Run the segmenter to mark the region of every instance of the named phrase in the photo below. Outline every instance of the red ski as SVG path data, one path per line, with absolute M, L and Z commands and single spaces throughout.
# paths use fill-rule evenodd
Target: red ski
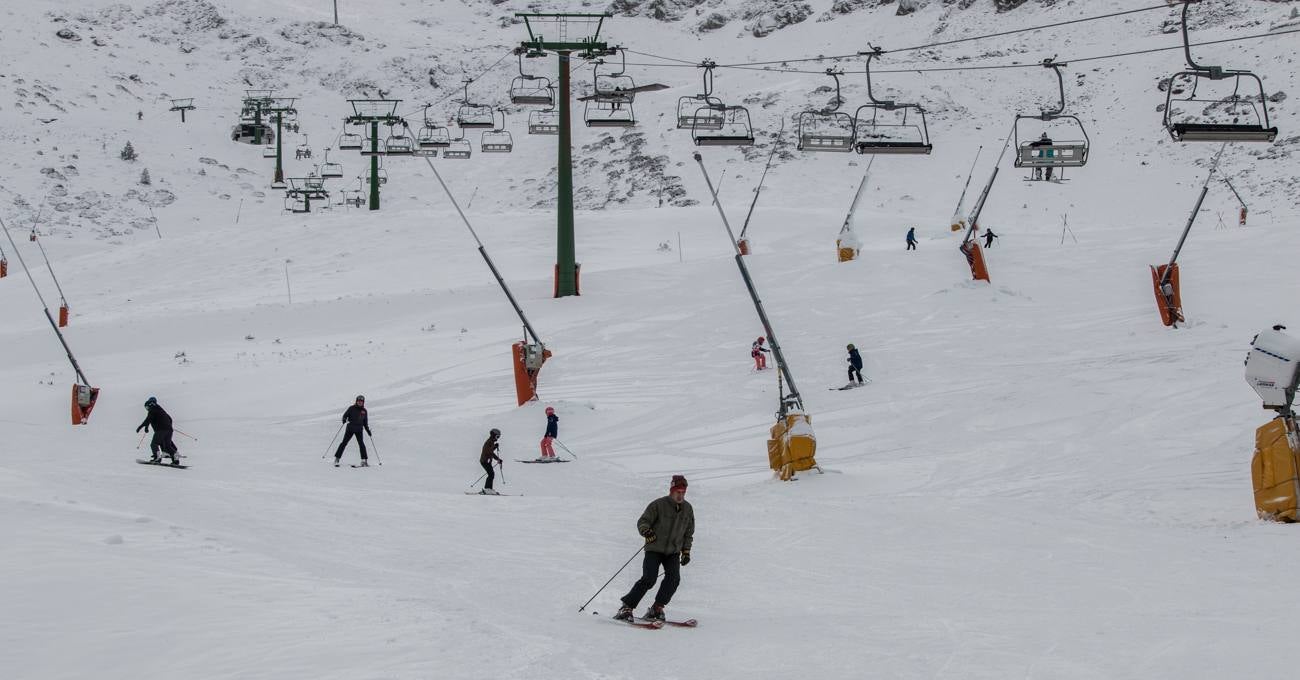
M 658 623 L 669 626 L 692 628 L 697 627 L 698 621 L 694 618 L 681 621 L 676 621 L 668 620 L 660 622 L 656 621 L 653 622 L 645 619 L 637 618 L 637 622 L 654 623 Z
M 665 622 L 655 621 L 633 620 L 615 619 L 610 617 L 611 622 L 622 624 L 639 628 L 650 629 L 659 629 L 665 626 Z

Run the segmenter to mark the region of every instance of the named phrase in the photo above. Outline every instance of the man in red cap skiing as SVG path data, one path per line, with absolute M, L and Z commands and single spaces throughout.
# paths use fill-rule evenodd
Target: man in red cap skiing
M 553 446 L 554 439 L 558 437 L 558 418 L 553 407 L 549 406 L 544 410 L 547 417 L 547 424 L 544 436 L 540 443 L 541 455 L 541 459 L 548 461 L 554 461 L 556 457 Z
M 622 606 L 614 618 L 629 621 L 633 620 L 633 610 L 648 591 L 655 585 L 661 566 L 664 572 L 664 578 L 655 596 L 653 605 L 646 611 L 644 618 L 653 621 L 665 621 L 664 608 L 668 605 L 680 582 L 680 567 L 690 563 L 695 524 L 692 505 L 684 499 L 687 488 L 687 481 L 683 475 L 673 475 L 669 495 L 651 501 L 637 522 L 638 532 L 645 540 L 642 576 L 622 599 Z

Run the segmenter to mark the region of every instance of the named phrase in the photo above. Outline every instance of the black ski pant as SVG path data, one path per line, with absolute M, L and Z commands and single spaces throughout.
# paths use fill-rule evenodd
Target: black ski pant
M 668 553 L 652 552 L 647 550 L 644 554 L 642 576 L 622 599 L 622 603 L 628 607 L 635 608 L 644 596 L 657 582 L 660 565 L 664 571 L 664 578 L 655 596 L 654 605 L 667 606 L 680 583 L 680 553 Z
M 346 447 L 350 440 L 355 436 L 359 447 L 361 460 L 367 461 L 367 452 L 364 440 L 363 432 L 354 432 L 350 430 L 346 432 L 342 441 L 338 447 L 335 456 L 336 460 L 341 458 Z
M 863 380 L 860 368 L 851 365 L 848 370 L 848 378 L 851 383 L 855 381 L 855 375 L 856 377 L 856 382 L 861 383 L 863 382 Z
M 483 489 L 493 489 L 493 484 L 495 475 L 491 461 L 481 461 L 481 465 L 486 473 L 486 481 Z
M 153 457 L 158 457 L 160 449 L 171 457 L 175 455 L 179 452 L 172 440 L 173 430 L 161 430 L 155 429 L 150 443 L 150 447 Z
M 916 250 L 916 242 L 914 241 L 908 241 L 907 244 L 907 250 Z

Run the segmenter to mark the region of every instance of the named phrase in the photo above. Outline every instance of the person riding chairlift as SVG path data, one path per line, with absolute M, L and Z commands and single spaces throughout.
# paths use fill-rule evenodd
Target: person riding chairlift
M 1053 144 L 1053 140 L 1044 131 L 1039 139 L 1029 144 L 1030 148 L 1050 147 L 1039 151 L 1038 157 L 1043 158 L 1054 158 L 1054 149 L 1050 148 Z M 1043 167 L 1034 167 L 1034 180 L 1043 179 Z M 1049 165 L 1046 169 L 1046 181 L 1052 181 L 1053 168 Z

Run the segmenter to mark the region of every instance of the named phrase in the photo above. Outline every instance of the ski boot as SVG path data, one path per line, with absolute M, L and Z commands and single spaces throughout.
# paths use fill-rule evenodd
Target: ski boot
M 341 458 L 337 457 L 334 460 L 334 467 L 340 467 Z
M 656 604 L 647 609 L 642 618 L 647 621 L 655 621 L 662 622 L 666 621 L 666 617 L 663 606 Z
M 625 605 L 624 604 L 612 618 L 616 620 L 627 621 L 634 621 L 634 615 L 633 608 Z
M 479 492 L 483 495 L 501 495 L 495 490 L 490 488 L 486 488 Z
M 362 459 L 362 460 L 359 467 L 369 467 L 367 459 Z
M 180 464 L 179 456 L 175 454 L 169 455 L 170 461 L 170 465 L 175 466 L 179 466 Z
M 152 454 L 149 462 L 152 464 L 157 464 L 161 463 L 161 457 L 156 453 Z

